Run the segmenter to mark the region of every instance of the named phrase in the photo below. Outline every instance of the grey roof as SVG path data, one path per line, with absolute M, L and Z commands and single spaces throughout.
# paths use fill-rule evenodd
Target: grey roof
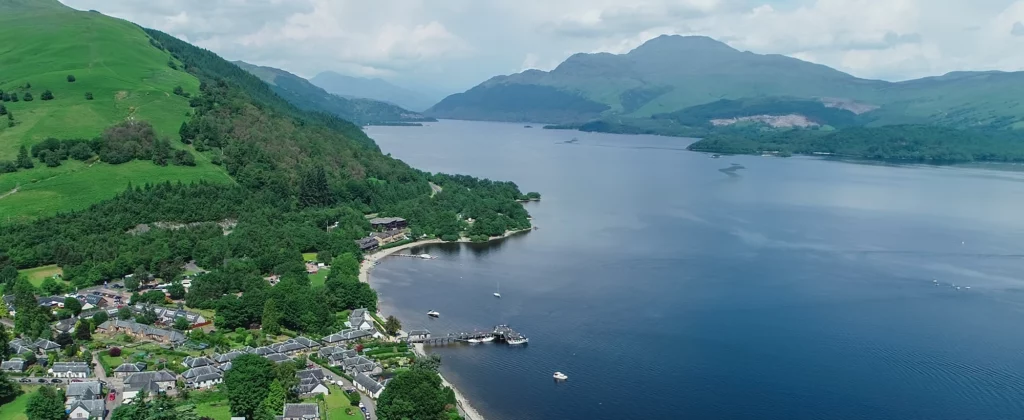
M 25 361 L 20 358 L 13 358 L 9 360 L 0 363 L 0 370 L 9 371 L 16 371 L 20 372 L 25 370 Z
M 354 242 L 359 246 L 361 250 L 365 250 L 379 246 L 379 244 L 376 238 L 371 236 L 372 237 L 367 237 L 359 239 Z
M 320 417 L 319 408 L 318 404 L 300 403 L 302 404 L 285 404 L 284 411 L 283 413 L 285 418 L 305 418 Z
M 373 225 L 388 224 L 396 222 L 405 222 L 405 219 L 398 217 L 387 217 L 383 218 L 374 218 L 370 220 L 370 224 Z
M 355 382 L 362 386 L 364 388 L 370 393 L 375 394 L 382 389 L 384 386 L 368 376 L 363 373 L 358 373 L 355 377 Z
M 299 383 L 295 389 L 298 394 L 307 394 L 313 392 L 317 387 L 321 385 L 321 381 L 311 377 L 306 377 L 304 378 L 300 378 Z
M 65 393 L 66 397 L 80 399 L 94 399 L 101 396 L 102 392 L 102 387 L 99 381 L 90 381 L 88 382 L 74 382 L 69 384 Z
M 56 323 L 54 327 L 56 331 L 63 332 L 69 332 L 73 330 L 78 319 L 72 318 L 67 318 L 69 319 L 60 320 Z
M 54 342 L 44 339 L 40 339 L 33 343 L 35 347 L 44 351 L 47 351 L 60 349 L 60 345 Z
M 123 363 L 113 370 L 114 372 L 125 373 L 132 373 L 144 371 L 146 367 L 146 363 Z
M 254 350 L 254 354 L 256 354 L 262 356 L 267 356 L 278 352 L 274 349 L 270 347 L 259 347 L 255 349 Z
M 267 356 L 265 357 L 269 360 L 276 363 L 281 363 L 283 362 L 292 360 L 291 358 L 285 355 L 279 353 L 275 353 Z
M 279 353 L 282 353 L 306 349 L 306 347 L 293 340 L 288 340 L 288 341 L 271 345 L 270 348 Z
M 402 236 L 406 233 L 404 231 L 397 229 L 394 229 L 383 232 L 375 232 L 371 234 L 371 236 L 380 239 L 387 239 L 392 238 L 398 236 Z
M 126 384 L 145 385 L 152 382 L 171 382 L 175 381 L 176 376 L 171 372 L 167 370 L 163 370 L 159 371 L 150 371 L 131 374 L 123 381 Z
M 87 411 L 90 417 L 102 418 L 105 414 L 105 401 L 102 399 L 90 399 L 88 400 L 76 400 L 70 407 L 70 411 L 74 411 L 76 408 L 81 407 Z
M 218 363 L 226 363 L 231 361 L 235 358 L 246 353 L 240 351 L 232 351 L 227 353 L 221 354 L 216 354 L 213 356 L 213 360 Z
M 356 309 L 351 312 L 349 317 L 350 319 L 357 318 L 363 318 L 365 317 L 367 313 L 367 309 L 363 308 L 358 308 L 360 309 Z
M 373 335 L 373 332 L 367 330 L 347 329 L 335 334 L 330 335 L 321 339 L 325 343 L 335 343 L 353 340 Z
M 189 382 L 196 383 L 201 383 L 210 381 L 223 380 L 223 374 L 218 371 L 217 372 L 213 372 L 198 376 Z
M 85 298 L 86 303 L 90 304 L 95 306 L 100 304 L 103 300 L 102 296 L 89 294 L 91 295 L 86 295 Z
M 202 366 L 187 370 L 180 375 L 187 380 L 195 378 L 206 375 L 214 374 L 215 373 L 220 374 L 220 370 L 215 367 L 211 366 Z
M 195 357 L 187 356 L 182 363 L 185 367 L 193 368 L 213 365 L 214 362 L 208 358 L 204 357 Z
M 230 371 L 233 365 L 233 363 L 231 362 L 226 362 L 220 365 L 220 369 L 225 372 Z
M 328 357 L 336 353 L 343 351 L 345 349 L 335 346 L 326 346 L 319 349 L 318 353 L 320 357 Z
M 161 337 L 173 343 L 179 343 L 185 341 L 185 336 L 178 331 L 162 329 L 132 321 L 114 319 L 106 321 L 97 327 L 101 329 L 108 330 L 118 328 L 127 329 L 136 334 L 151 335 Z
M 86 363 L 82 362 L 57 362 L 52 365 L 51 369 L 55 372 L 83 372 L 88 373 L 91 369 Z
M 295 338 L 294 341 L 308 348 L 317 347 L 321 344 L 313 340 L 306 337 L 301 336 Z
M 300 378 L 313 378 L 317 380 L 322 380 L 325 376 L 323 370 L 319 368 L 313 368 L 315 369 L 300 370 L 296 372 L 296 376 Z
M 372 371 L 376 365 L 373 361 L 362 356 L 357 356 L 344 359 L 342 363 L 346 369 L 351 369 L 359 371 Z

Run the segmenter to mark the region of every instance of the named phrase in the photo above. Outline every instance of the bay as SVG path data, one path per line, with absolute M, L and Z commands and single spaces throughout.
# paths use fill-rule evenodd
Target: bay
M 422 127 L 371 127 L 368 131 L 385 152 L 425 170 L 515 181 L 524 191 L 540 191 L 543 201 L 526 205 L 539 229 L 495 243 L 435 245 L 414 250 L 438 255 L 436 261 L 389 257 L 374 270 L 370 283 L 379 291 L 383 312 L 399 316 L 406 330 L 425 327 L 436 334 L 486 328 L 505 322 L 531 338 L 521 349 L 499 344 L 432 347 L 443 359 L 442 371 L 488 419 L 1018 419 L 1024 417 L 1024 240 L 1024 174 L 1012 170 L 849 163 L 818 159 L 729 156 L 717 158 L 685 151 L 686 139 L 544 130 L 518 124 L 443 121 Z M 568 382 L 553 383 L 554 370 L 569 374 Z M 441 319 L 428 319 L 427 310 L 439 310 Z M 501 300 L 490 296 L 500 284 Z

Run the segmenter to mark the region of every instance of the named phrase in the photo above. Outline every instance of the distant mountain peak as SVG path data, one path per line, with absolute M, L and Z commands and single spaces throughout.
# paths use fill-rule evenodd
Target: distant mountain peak
M 706 36 L 661 35 L 647 41 L 627 54 L 631 55 L 657 53 L 675 53 L 698 52 L 737 52 L 739 51 L 722 42 Z

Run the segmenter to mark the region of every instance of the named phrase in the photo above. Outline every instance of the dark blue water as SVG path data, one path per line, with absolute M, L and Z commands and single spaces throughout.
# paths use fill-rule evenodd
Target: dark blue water
M 540 229 L 496 244 L 429 246 L 437 261 L 389 258 L 374 271 L 371 282 L 381 295 L 384 312 L 399 315 L 407 329 L 422 327 L 441 333 L 507 323 L 530 336 L 530 345 L 518 349 L 496 344 L 434 348 L 443 358 L 443 371 L 488 419 L 1024 419 L 1024 174 L 1005 170 L 869 165 L 800 158 L 724 157 L 719 159 L 684 151 L 686 140 L 528 129 L 516 124 L 443 122 L 424 127 L 375 127 L 368 131 L 385 151 L 419 168 L 516 181 L 524 191 L 541 191 L 544 201 L 527 206 Z M 553 371 L 569 374 L 569 382 L 553 384 Z M 432 308 L 443 317 L 432 321 L 423 314 Z M 490 296 L 499 282 L 503 299 Z M 579 144 L 559 144 L 576 136 Z M 722 172 L 734 163 L 744 168 Z

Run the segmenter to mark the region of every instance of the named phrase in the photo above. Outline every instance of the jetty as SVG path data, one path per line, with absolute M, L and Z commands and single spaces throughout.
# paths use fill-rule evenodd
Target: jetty
M 426 345 L 445 345 L 463 342 L 467 343 L 471 340 L 480 340 L 491 337 L 496 341 L 504 342 L 510 345 L 520 345 L 528 343 L 528 338 L 513 329 L 507 325 L 499 325 L 490 330 L 479 330 L 467 332 L 462 332 L 450 333 L 443 335 L 432 335 L 428 333 L 415 335 L 410 335 L 408 341 L 412 343 L 422 343 Z
M 434 259 L 437 257 L 434 257 L 429 254 L 407 254 L 401 253 L 403 254 L 393 254 L 393 256 L 402 257 L 406 257 L 422 259 Z

